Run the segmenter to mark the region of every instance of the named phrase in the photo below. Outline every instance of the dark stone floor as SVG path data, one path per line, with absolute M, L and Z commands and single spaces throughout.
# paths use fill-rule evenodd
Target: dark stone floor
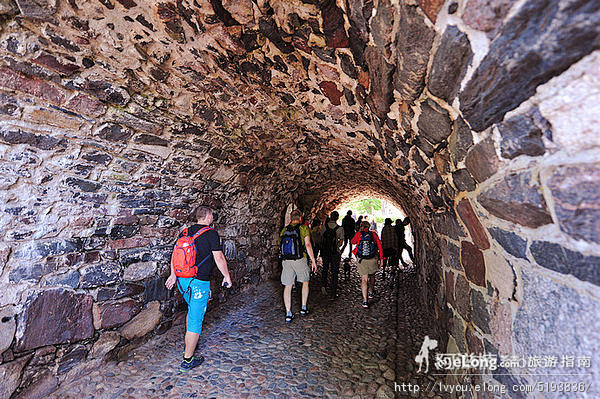
M 396 277 L 382 279 L 381 273 L 377 274 L 376 295 L 368 310 L 361 307 L 360 281 L 354 265 L 349 279 L 341 278 L 341 296 L 334 300 L 321 292 L 320 276 L 312 277 L 309 303 L 312 313 L 302 318 L 299 314 L 299 289 L 294 292 L 293 309 L 297 316 L 289 325 L 285 325 L 280 283 L 274 282 L 264 283 L 220 306 L 207 315 L 197 352 L 207 358 L 204 364 L 186 374 L 178 371 L 183 349 L 184 326 L 180 324 L 136 349 L 128 358 L 118 363 L 114 362 L 66 386 L 52 395 L 57 398 L 241 398 L 265 397 L 274 398 L 325 397 L 388 398 L 409 396 L 442 398 L 432 393 L 419 395 L 394 392 L 395 382 L 428 382 L 427 377 L 415 375 L 414 356 L 418 353 L 422 332 L 418 330 L 425 321 L 414 321 L 418 318 L 415 273 L 409 271 L 399 272 Z M 396 370 L 404 374 L 397 378 Z

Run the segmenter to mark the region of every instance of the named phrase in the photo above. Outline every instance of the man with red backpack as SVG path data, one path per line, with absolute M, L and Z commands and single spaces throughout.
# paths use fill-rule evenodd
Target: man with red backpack
M 375 277 L 374 275 L 382 264 L 383 252 L 379 238 L 375 231 L 369 231 L 371 224 L 367 221 L 363 221 L 359 230 L 353 238 L 351 242 L 355 246 L 354 253 L 358 260 L 358 270 L 361 277 L 361 288 L 363 299 L 362 308 L 368 308 L 368 299 L 374 298 L 374 290 Z
M 184 358 L 180 366 L 180 371 L 185 372 L 202 364 L 205 359 L 201 356 L 195 357 L 194 354 L 202 327 L 203 320 L 210 295 L 210 275 L 215 265 L 224 276 L 222 286 L 231 287 L 232 283 L 225 257 L 223 253 L 218 233 L 210 227 L 213 221 L 213 213 L 211 209 L 204 206 L 199 206 L 194 213 L 197 223 L 183 230 L 176 243 L 173 251 L 171 265 L 171 273 L 165 284 L 168 289 L 172 289 L 176 283 L 188 306 L 188 313 L 186 319 L 185 348 Z

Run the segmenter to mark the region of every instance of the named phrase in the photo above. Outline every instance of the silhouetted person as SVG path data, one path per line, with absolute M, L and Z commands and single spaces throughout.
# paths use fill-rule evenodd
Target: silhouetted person
M 388 263 L 391 267 L 392 272 L 397 264 L 398 239 L 390 218 L 386 218 L 382 229 L 381 236 L 381 242 L 383 250 L 383 277 L 385 280 L 385 271 Z
M 195 210 L 194 215 L 197 223 L 183 230 L 178 239 L 187 236 L 193 239 L 193 245 L 196 250 L 194 265 L 190 270 L 194 273 L 191 277 L 180 277 L 183 271 L 177 270 L 173 258 L 171 264 L 171 273 L 164 285 L 170 290 L 176 283 L 188 306 L 188 312 L 186 318 L 186 326 L 184 358 L 180 366 L 180 371 L 184 372 L 200 365 L 205 359 L 201 356 L 195 357 L 194 354 L 202 327 L 203 320 L 211 293 L 210 286 L 210 275 L 215 265 L 216 265 L 224 277 L 222 285 L 226 287 L 231 287 L 232 283 L 228 268 L 226 259 L 223 253 L 218 233 L 209 226 L 213 223 L 213 212 L 209 207 L 200 206 Z
M 369 230 L 370 225 L 368 221 L 363 221 L 361 225 L 360 231 L 356 233 L 352 240 L 352 244 L 356 245 L 354 252 L 358 260 L 358 270 L 361 277 L 361 288 L 363 299 L 362 308 L 368 308 L 368 299 L 374 298 L 374 289 L 375 277 L 374 275 L 382 263 L 382 252 L 381 243 L 376 232 Z
M 409 265 L 403 260 L 402 256 L 404 249 L 406 249 L 412 262 L 414 263 L 414 259 L 411 247 L 407 244 L 405 236 L 405 227 L 410 223 L 410 219 L 406 216 L 403 222 L 401 219 L 396 219 L 394 227 L 398 238 L 398 254 L 397 256 L 401 263 L 402 263 L 403 267 L 407 267 Z
M 328 276 L 330 270 L 331 272 L 331 293 L 334 298 L 338 296 L 337 289 L 340 260 L 341 257 L 339 248 L 342 244 L 344 239 L 342 227 L 336 224 L 340 214 L 336 211 L 333 211 L 330 215 L 330 221 L 324 225 L 321 231 L 322 233 L 321 251 L 323 263 L 322 278 L 322 290 L 323 294 L 327 294 L 326 289 L 328 285 Z
M 347 215 L 343 218 L 342 223 L 344 234 L 344 242 L 342 247 L 340 251 L 343 256 L 343 254 L 345 249 L 348 243 L 349 245 L 349 253 L 348 257 L 351 258 L 352 254 L 352 245 L 350 242 L 355 234 L 356 224 L 352 216 L 352 211 L 348 209 Z
M 360 229 L 361 224 L 364 216 L 360 215 L 357 220 L 355 224 L 355 230 L 357 233 Z

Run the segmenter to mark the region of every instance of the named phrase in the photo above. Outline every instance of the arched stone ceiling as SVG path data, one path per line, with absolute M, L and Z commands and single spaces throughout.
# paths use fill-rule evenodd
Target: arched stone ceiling
M 97 107 L 100 114 L 104 109 L 95 99 L 110 105 L 105 117 L 143 132 L 133 140 L 141 146 L 159 146 L 166 141 L 184 154 L 229 165 L 250 179 L 267 176 L 284 183 L 289 190 L 305 186 L 304 193 L 311 192 L 315 185 L 341 184 L 340 189 L 360 170 L 361 182 L 352 192 L 372 188 L 376 192 L 407 173 L 409 142 L 414 139 L 409 120 L 411 111 L 408 106 L 423 90 L 426 65 L 434 35 L 432 23 L 418 6 L 380 2 L 377 13 L 372 17 L 372 1 L 337 2 L 333 1 L 210 1 L 145 2 L 129 0 L 69 0 L 37 6 L 32 2 L 20 1 L 21 13 L 5 27 L 3 44 L 11 55 L 5 59 L 12 69 L 49 79 L 59 85 L 92 95 L 91 100 L 71 102 L 65 106 L 76 112 L 90 112 L 90 107 Z M 46 99 L 65 107 L 60 93 Z M 394 185 L 394 189 L 384 189 L 395 196 L 401 186 Z M 406 27 L 401 35 L 394 18 Z M 41 67 L 27 68 L 25 60 Z M 384 172 L 376 177 L 370 171 Z

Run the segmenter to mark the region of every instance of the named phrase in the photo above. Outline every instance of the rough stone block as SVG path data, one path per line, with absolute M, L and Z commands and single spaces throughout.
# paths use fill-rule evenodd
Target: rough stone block
M 42 150 L 52 150 L 67 147 L 67 141 L 63 138 L 57 138 L 47 135 L 34 133 L 18 128 L 12 128 L 6 125 L 0 126 L 0 141 L 9 144 L 26 144 Z
M 486 138 L 472 147 L 466 157 L 465 164 L 467 169 L 477 182 L 482 183 L 497 172 L 500 161 L 497 156 L 492 138 Z
M 494 37 L 501 25 L 511 6 L 514 4 L 515 0 L 469 0 L 465 8 L 462 18 L 465 23 L 472 28 L 481 31 L 486 32 L 490 38 Z
M 485 300 L 484 296 L 481 292 L 476 290 L 471 290 L 471 313 L 472 319 L 475 325 L 480 328 L 480 330 L 486 334 L 490 334 L 491 332 L 489 327 L 490 317 L 488 310 L 488 305 Z
M 115 283 L 119 281 L 121 270 L 119 264 L 116 262 L 103 262 L 103 263 L 85 266 L 79 270 L 81 277 L 81 288 L 91 288 Z
M 365 61 L 369 67 L 369 77 L 371 84 L 371 89 L 368 96 L 367 101 L 369 105 L 380 120 L 384 120 L 394 99 L 393 98 L 392 78 L 395 68 L 393 65 L 388 64 L 385 58 L 377 48 L 369 45 L 364 52 Z
M 534 94 L 537 86 L 560 74 L 575 62 L 600 47 L 600 3 L 593 1 L 567 0 L 531 0 L 524 3 L 517 12 L 502 28 L 498 35 L 491 44 L 489 51 L 478 67 L 460 95 L 461 111 L 475 131 L 481 131 L 503 119 L 504 115 Z M 585 20 L 585 28 L 580 24 Z
M 526 259 L 526 240 L 520 237 L 516 234 L 512 232 L 506 231 L 496 227 L 493 227 L 488 229 L 491 235 L 508 253 L 518 258 Z
M 90 352 L 88 357 L 91 359 L 97 358 L 101 358 L 113 349 L 119 344 L 121 337 L 119 333 L 115 331 L 106 331 L 100 335 L 99 339 L 95 342 Z
M 471 130 L 462 117 L 459 116 L 453 123 L 453 132 L 448 139 L 448 146 L 453 163 L 455 166 L 464 159 L 468 151 L 473 144 L 473 140 Z
M 538 182 L 534 179 L 531 171 L 521 171 L 508 174 L 503 180 L 479 194 L 478 199 L 479 203 L 492 214 L 500 218 L 529 227 L 535 228 L 552 223 L 552 219 L 547 209 L 545 200 L 541 192 Z
M 437 213 L 433 215 L 433 221 L 434 229 L 437 233 L 446 235 L 456 240 L 457 240 L 461 237 L 465 237 L 464 231 L 459 222 L 457 221 L 456 216 L 453 211 L 449 212 L 451 211 L 443 213 Z
M 587 377 L 588 381 L 597 381 L 600 377 L 600 370 L 593 364 L 600 364 L 600 330 L 596 327 L 600 325 L 599 300 L 585 293 L 558 283 L 553 279 L 525 267 L 522 272 L 523 288 L 523 298 L 522 303 L 517 312 L 513 324 L 513 352 L 525 356 L 546 353 L 551 348 L 552 352 L 560 355 L 565 354 L 576 356 L 591 356 L 591 367 L 585 370 L 592 374 Z M 598 397 L 599 390 L 592 384 L 591 397 Z
M 485 273 L 486 273 L 484 257 L 482 252 L 477 247 L 471 243 L 466 241 L 461 241 L 461 263 L 465 271 L 465 273 L 468 279 L 475 284 L 484 287 L 486 286 L 486 280 Z
M 418 0 L 419 5 L 423 11 L 434 24 L 437 18 L 437 15 L 441 8 L 444 3 L 444 0 Z
M 26 389 L 19 393 L 18 399 L 43 399 L 48 397 L 53 392 L 58 388 L 59 380 L 51 371 L 46 371 L 37 377 Z
M 539 109 L 544 118 L 548 120 L 552 127 L 552 140 L 570 154 L 574 155 L 586 149 L 600 147 L 600 121 L 597 117 L 600 113 L 600 52 L 596 51 L 580 60 L 559 76 L 554 78 L 547 83 L 537 88 L 536 101 L 539 105 Z
M 63 356 L 58 359 L 58 368 L 57 373 L 60 375 L 66 373 L 73 368 L 83 361 L 86 357 L 88 351 L 84 345 L 76 345 L 71 347 L 66 350 Z
M 487 278 L 489 283 L 488 287 L 497 290 L 498 297 L 502 300 L 516 300 L 515 296 L 516 292 L 517 278 L 516 273 L 509 261 L 505 257 L 504 253 L 499 254 L 492 250 L 492 251 L 484 251 L 484 258 L 486 269 Z
M 472 208 L 470 202 L 467 198 L 463 198 L 458 204 L 456 209 L 458 213 L 468 229 L 472 239 L 479 249 L 485 250 L 489 248 L 490 246 L 487 236 L 484 229 Z
M 156 262 L 138 262 L 130 265 L 126 268 L 124 272 L 123 279 L 127 281 L 138 281 L 143 280 L 149 277 L 154 275 L 157 269 Z
M 600 243 L 600 163 L 558 167 L 553 169 L 547 185 L 551 192 L 554 199 L 554 208 L 561 230 L 575 238 Z
M 526 114 L 516 115 L 498 125 L 498 129 L 502 138 L 500 146 L 502 157 L 512 159 L 520 155 L 539 156 L 545 154 L 545 146 L 542 139 L 543 136 L 552 137 L 551 129 L 547 121 L 541 115 L 537 109 L 533 109 Z
M 468 282 L 462 274 L 457 273 L 456 278 L 456 283 L 454 291 L 455 298 L 456 308 L 461 317 L 467 322 L 471 320 L 471 315 L 470 296 L 471 288 Z
M 111 302 L 95 303 L 93 306 L 93 317 L 94 327 L 97 329 L 108 329 L 120 326 L 126 323 L 140 311 L 140 303 L 131 299 L 126 299 L 116 302 Z
M 417 99 L 425 86 L 425 76 L 435 32 L 425 21 L 424 17 L 417 11 L 417 7 L 410 6 L 402 3 L 400 11 L 399 28 L 395 39 L 397 59 L 396 64 L 401 67 L 396 68 L 393 79 L 394 81 L 394 87 L 400 94 L 400 98 L 405 102 L 410 103 Z
M 6 399 L 10 398 L 19 385 L 20 385 L 22 372 L 24 368 L 31 358 L 32 358 L 33 354 L 31 354 L 7 363 L 0 365 L 0 381 L 3 381 L 0 385 L 0 398 Z
M 325 96 L 330 100 L 331 104 L 336 105 L 341 105 L 341 100 L 342 92 L 338 90 L 336 84 L 332 82 L 328 81 L 322 81 L 319 85 Z
M 429 99 L 421 105 L 421 114 L 418 121 L 419 134 L 423 135 L 429 142 L 435 146 L 445 140 L 452 132 L 452 124 L 448 112 L 432 100 Z
M 512 315 L 510 307 L 508 304 L 502 303 L 496 300 L 492 303 L 490 317 L 490 322 L 489 324 L 492 338 L 494 342 L 495 349 L 502 355 L 509 355 L 513 353 L 512 348 Z
M 114 142 L 121 142 L 125 143 L 130 139 L 133 134 L 132 131 L 125 127 L 118 124 L 114 124 L 110 123 L 102 126 L 98 132 L 98 136 L 103 139 Z
M 93 300 L 91 296 L 83 294 L 78 294 L 62 289 L 52 289 L 29 295 L 24 313 L 20 316 L 18 322 L 19 330 L 16 349 L 20 351 L 24 351 L 47 345 L 58 344 L 77 341 L 91 337 L 94 332 L 91 309 Z
M 467 169 L 463 168 L 452 172 L 452 179 L 456 187 L 460 191 L 464 191 L 469 192 L 475 190 L 477 183 L 469 173 Z
M 144 293 L 145 301 L 154 301 L 156 300 L 163 301 L 167 300 L 170 296 L 170 290 L 167 290 L 164 283 L 165 283 L 166 278 L 161 276 L 157 277 L 144 282 Z
M 7 68 L 0 68 L 0 86 L 10 89 L 19 91 L 48 101 L 53 104 L 62 105 L 65 100 L 65 96 L 64 92 L 42 80 L 33 78 L 28 78 L 13 71 Z
M 428 78 L 428 88 L 431 93 L 449 103 L 456 97 L 460 84 L 473 55 L 468 37 L 465 33 L 460 30 L 456 26 L 452 25 L 447 27 L 442 37 L 440 45 L 437 50 L 434 57 L 431 71 Z
M 54 256 L 63 255 L 76 252 L 80 252 L 83 246 L 83 240 L 79 238 L 73 238 L 71 239 L 62 239 L 30 241 L 19 248 L 14 255 L 17 258 L 32 259 L 37 259 L 44 258 L 48 256 Z
M 162 313 L 160 309 L 160 302 L 154 301 L 148 304 L 146 308 L 142 311 L 123 327 L 120 331 L 123 337 L 130 340 L 136 337 L 142 337 L 154 329 L 158 324 L 162 316 Z
M 79 286 L 80 275 L 77 270 L 73 270 L 66 272 L 53 274 L 45 276 L 42 281 L 41 284 L 42 287 L 65 286 L 70 288 L 75 289 Z
M 348 38 L 344 26 L 344 14 L 340 8 L 337 5 L 335 0 L 324 0 L 320 5 L 322 19 L 323 21 L 323 32 L 326 38 L 327 43 L 327 47 L 336 48 L 347 48 L 349 44 Z
M 587 281 L 600 286 L 600 256 L 584 256 L 583 254 L 565 248 L 558 244 L 544 241 L 535 241 L 530 245 L 530 250 L 535 260 L 539 265 L 563 274 L 570 274 L 581 280 Z
M 16 321 L 15 317 L 16 313 L 15 307 L 11 305 L 0 308 L 0 354 L 10 347 L 14 337 L 16 329 Z
M 93 117 L 98 117 L 102 115 L 106 110 L 106 106 L 102 103 L 96 99 L 88 96 L 81 93 L 78 93 L 68 100 L 65 106 L 67 108 L 74 111 L 74 112 Z

